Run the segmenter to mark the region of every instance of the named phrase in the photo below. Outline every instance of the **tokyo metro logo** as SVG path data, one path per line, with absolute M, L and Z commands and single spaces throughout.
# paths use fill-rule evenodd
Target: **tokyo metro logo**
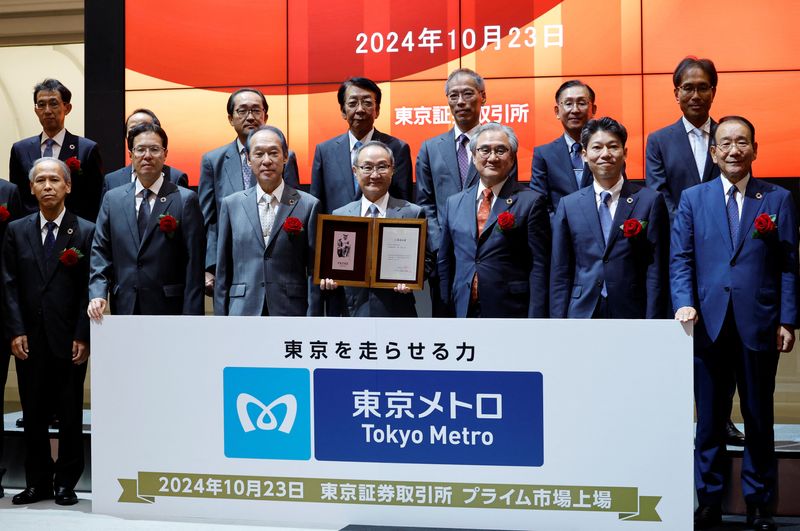
M 226 457 L 237 458 L 304 460 L 310 459 L 310 372 L 305 369 L 294 369 L 227 367 L 223 370 L 224 420 L 224 449 Z

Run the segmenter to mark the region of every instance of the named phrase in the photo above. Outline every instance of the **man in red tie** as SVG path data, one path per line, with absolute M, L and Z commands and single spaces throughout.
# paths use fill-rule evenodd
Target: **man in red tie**
M 442 234 L 438 260 L 442 300 L 451 305 L 456 317 L 547 317 L 548 297 L 548 278 L 551 242 L 549 216 L 544 196 L 518 185 L 509 175 L 514 165 L 518 144 L 517 137 L 511 128 L 495 123 L 488 123 L 478 128 L 469 145 L 480 180 L 472 186 L 448 199 L 442 225 Z

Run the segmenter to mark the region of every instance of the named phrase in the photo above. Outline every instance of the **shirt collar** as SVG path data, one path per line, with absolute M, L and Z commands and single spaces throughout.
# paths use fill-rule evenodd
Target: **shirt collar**
M 271 194 L 267 194 L 259 184 L 255 186 L 257 193 L 257 202 L 261 202 L 262 197 L 269 195 L 275 198 L 276 202 L 280 203 L 282 198 L 284 187 L 284 182 L 282 178 L 279 184 Z
M 66 211 L 63 207 L 58 216 L 53 220 L 56 224 L 56 228 L 60 228 L 62 224 L 62 221 Z M 48 222 L 40 211 L 39 213 L 40 225 L 40 230 L 44 231 L 46 223 Z
M 164 182 L 164 176 L 163 171 L 158 179 L 148 188 L 155 196 L 157 196 Z M 138 176 L 135 181 L 135 193 L 137 196 L 140 195 L 144 187 L 140 180 L 139 181 Z
M 465 132 L 459 129 L 458 125 L 454 125 L 453 129 L 454 137 L 454 141 L 458 141 L 459 136 L 462 134 L 466 134 L 467 138 L 471 140 L 474 134 L 480 125 L 480 123 L 473 128 Z
M 565 132 L 563 136 L 564 136 L 565 141 L 567 142 L 568 149 L 571 153 L 572 145 L 576 143 L 576 142 L 569 134 Z
M 54 136 L 52 138 L 59 147 L 63 147 L 64 141 L 66 134 L 66 130 L 67 129 L 63 128 Z M 43 132 L 40 138 L 40 146 L 43 146 L 49 137 Z
M 696 127 L 688 121 L 683 115 L 681 119 L 687 134 Z M 710 116 L 707 120 L 699 129 L 703 132 L 710 135 L 711 121 Z
M 237 148 L 237 153 L 239 153 L 241 155 L 243 149 L 245 149 L 245 147 L 239 139 L 238 136 L 236 140 Z
M 380 198 L 374 202 L 379 211 L 379 216 L 386 217 L 386 213 L 388 208 L 388 202 L 389 194 L 388 192 Z M 362 195 L 361 202 L 361 216 L 365 218 L 369 206 L 373 204 L 367 198 Z
M 494 197 L 498 197 L 501 190 L 505 184 L 508 179 L 508 177 L 502 181 L 491 187 L 492 192 Z M 483 194 L 483 192 L 486 188 L 483 183 L 480 179 L 477 192 L 476 200 L 480 200 Z
M 624 183 L 624 178 L 620 177 L 619 181 L 613 186 L 609 189 L 603 188 L 595 179 L 593 182 L 593 187 L 596 199 L 600 196 L 601 192 L 608 191 L 611 195 L 611 201 L 613 202 L 617 200 L 621 192 L 622 187 Z
M 735 185 L 743 198 L 751 175 L 749 172 L 745 177 L 738 181 Z M 721 180 L 725 196 L 727 197 L 730 189 L 734 184 L 729 181 L 724 175 L 721 175 Z
M 352 152 L 354 148 L 356 142 L 361 142 L 362 146 L 372 140 L 373 135 L 375 131 L 374 127 L 360 140 L 353 135 L 352 131 L 348 130 L 348 136 L 349 140 L 350 150 Z

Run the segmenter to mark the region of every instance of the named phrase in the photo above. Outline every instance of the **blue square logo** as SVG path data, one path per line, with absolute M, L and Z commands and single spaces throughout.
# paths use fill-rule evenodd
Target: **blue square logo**
M 223 371 L 224 417 L 224 446 L 225 456 L 231 458 L 281 459 L 288 460 L 309 460 L 311 456 L 310 373 L 307 369 L 254 368 L 246 367 L 226 367 Z

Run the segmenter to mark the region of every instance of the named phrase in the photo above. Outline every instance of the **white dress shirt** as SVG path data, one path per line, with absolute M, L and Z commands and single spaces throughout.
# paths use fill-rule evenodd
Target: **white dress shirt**
M 601 203 L 600 194 L 605 191 L 611 193 L 611 198 L 608 205 L 612 221 L 614 218 L 616 210 L 618 205 L 621 189 L 624 183 L 624 178 L 621 177 L 616 184 L 607 190 L 600 186 L 596 180 L 593 183 L 596 207 L 599 209 L 600 203 Z
M 58 158 L 60 154 L 60 150 L 63 145 L 66 133 L 66 129 L 64 128 L 55 135 L 52 139 L 54 142 L 52 146 L 53 157 Z M 44 152 L 46 148 L 46 142 L 49 137 L 43 132 L 40 138 L 41 139 L 40 150 L 41 155 L 44 156 Z
M 54 237 L 56 239 L 58 235 L 58 231 L 61 226 L 63 218 L 65 214 L 66 210 L 62 209 L 58 216 L 53 220 L 56 225 L 53 231 Z M 40 220 L 40 227 L 42 243 L 43 245 L 47 234 L 46 224 L 49 221 L 45 219 L 40 210 L 39 216 Z

